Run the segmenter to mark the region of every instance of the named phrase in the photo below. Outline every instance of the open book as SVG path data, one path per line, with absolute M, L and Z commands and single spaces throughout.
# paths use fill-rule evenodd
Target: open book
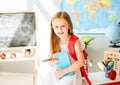
M 65 68 L 66 68 L 72 65 L 71 64 L 69 53 L 68 54 L 67 50 L 65 50 L 58 53 L 55 53 L 53 56 L 58 58 L 59 59 L 57 63 L 55 65 L 56 70 L 58 68 L 62 68 L 60 69 Z M 74 74 L 74 72 L 70 72 L 66 74 L 62 77 L 69 76 L 70 76 Z

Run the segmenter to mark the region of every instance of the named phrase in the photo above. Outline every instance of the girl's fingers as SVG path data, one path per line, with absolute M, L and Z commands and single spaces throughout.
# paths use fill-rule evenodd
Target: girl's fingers
M 55 63 L 57 63 L 59 59 L 56 57 L 55 57 L 51 60 Z

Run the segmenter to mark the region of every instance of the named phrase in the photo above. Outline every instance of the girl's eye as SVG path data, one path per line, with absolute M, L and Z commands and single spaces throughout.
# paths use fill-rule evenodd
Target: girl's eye
M 58 28 L 58 26 L 55 26 L 55 28 Z
M 65 27 L 65 25 L 62 25 L 62 27 Z

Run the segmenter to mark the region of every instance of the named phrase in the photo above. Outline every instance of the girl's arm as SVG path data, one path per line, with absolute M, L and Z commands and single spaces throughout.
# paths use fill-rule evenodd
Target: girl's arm
M 57 78 L 58 77 L 63 76 L 65 74 L 69 72 L 73 72 L 81 68 L 84 64 L 84 57 L 83 52 L 80 45 L 80 41 L 78 40 L 76 40 L 75 45 L 74 49 L 75 48 L 76 55 L 78 60 L 73 63 L 70 67 L 64 69 L 60 69 L 56 70 L 55 74 Z
M 77 41 L 76 39 L 75 45 L 74 49 L 75 48 L 76 55 L 78 60 L 73 63 L 72 66 L 68 67 L 69 68 L 63 69 L 67 72 L 65 73 L 69 72 L 72 72 L 77 70 L 83 66 L 84 64 L 84 58 L 83 51 L 82 51 L 79 39 Z

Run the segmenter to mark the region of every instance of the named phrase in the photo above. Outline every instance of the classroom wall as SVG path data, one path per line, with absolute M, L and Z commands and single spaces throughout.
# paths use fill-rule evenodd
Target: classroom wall
M 92 66 L 91 68 L 90 65 L 88 71 L 91 72 L 101 71 L 100 70 L 100 68 L 98 66 L 98 62 L 101 62 L 103 59 L 104 55 L 104 51 L 109 50 L 109 42 L 110 42 L 107 36 L 103 35 L 99 36 L 93 36 L 94 38 L 94 40 L 90 42 L 88 46 L 87 46 L 88 60 L 90 61 L 91 60 L 93 65 Z
M 38 31 L 37 32 L 38 45 L 39 49 L 38 52 L 39 52 L 37 56 L 39 56 L 41 61 L 43 59 L 44 59 L 48 57 L 49 49 L 49 30 L 50 20 L 54 13 L 55 13 L 60 10 L 60 1 L 62 0 L 41 0 L 43 1 L 39 0 L 0 0 L 0 12 L 9 11 L 19 11 L 28 10 L 32 10 L 36 12 L 36 22 Z M 97 62 L 102 60 L 104 58 L 102 58 L 104 54 L 103 53 L 104 51 L 109 49 L 109 40 L 107 36 L 104 35 L 100 36 L 93 36 L 95 39 L 89 43 L 87 50 L 88 54 L 88 59 L 91 60 L 92 60 L 93 66 L 91 67 L 89 67 L 89 72 L 92 72 L 99 71 L 99 69 L 97 65 Z M 34 62 L 32 61 L 28 61 L 30 62 L 15 62 L 1 63 L 0 61 L 0 71 L 15 72 L 33 73 L 32 72 Z M 44 69 L 41 71 L 44 75 L 46 70 L 48 69 L 46 64 L 41 64 L 41 69 Z
M 30 11 L 35 11 L 36 15 L 36 19 L 37 35 L 37 42 L 39 49 L 38 47 L 38 52 L 39 52 L 37 56 L 38 57 L 40 57 L 40 59 L 47 57 L 48 57 L 49 49 L 49 28 L 50 20 L 52 15 L 59 10 L 59 6 L 58 5 L 57 0 L 52 0 L 50 1 L 46 0 L 40 1 L 42 0 L 0 0 L 0 12 L 12 12 L 27 11 L 25 10 Z M 28 61 L 24 62 L 22 61 L 16 62 L 16 61 L 14 62 L 8 62 L 6 63 L 0 62 L 0 71 L 11 72 L 17 72 L 32 73 L 33 69 L 33 67 L 34 61 Z

